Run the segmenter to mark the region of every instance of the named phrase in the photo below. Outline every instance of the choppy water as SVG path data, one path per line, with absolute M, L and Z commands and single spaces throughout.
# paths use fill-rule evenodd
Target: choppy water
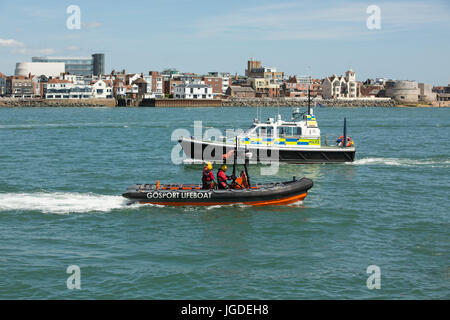
M 254 181 L 281 180 L 304 176 L 312 178 L 315 184 L 302 206 L 257 208 L 249 207 L 178 208 L 136 205 L 128 206 L 120 195 L 129 184 L 154 182 L 157 178 L 164 182 L 191 182 L 200 180 L 201 172 L 196 167 L 172 166 L 170 154 L 175 143 L 169 139 L 175 128 L 193 129 L 193 120 L 203 120 L 204 127 L 231 128 L 246 128 L 257 114 L 254 108 L 133 109 L 113 108 L 4 109 L 0 110 L 0 298 L 49 298 L 250 299 L 360 299 L 373 298 L 450 299 L 449 229 L 450 159 L 450 109 L 318 108 L 316 112 L 322 134 L 328 133 L 330 143 L 341 134 L 343 117 L 347 117 L 349 134 L 357 144 L 356 162 L 349 164 L 308 165 L 282 165 L 277 176 L 261 177 L 257 166 L 250 169 Z M 69 290 L 66 285 L 68 265 L 78 265 L 81 269 L 81 290 Z M 381 270 L 381 289 L 369 290 L 366 285 L 368 265 L 378 265 Z M 264 118 L 276 115 L 277 108 L 262 110 Z M 284 117 L 290 116 L 291 108 L 279 108 Z

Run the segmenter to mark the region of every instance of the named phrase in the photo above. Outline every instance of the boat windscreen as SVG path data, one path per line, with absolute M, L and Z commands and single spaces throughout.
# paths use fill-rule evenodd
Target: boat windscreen
M 301 128 L 302 127 L 290 126 L 279 126 L 277 129 L 278 133 L 277 131 L 279 137 L 292 136 L 301 136 L 302 133 Z

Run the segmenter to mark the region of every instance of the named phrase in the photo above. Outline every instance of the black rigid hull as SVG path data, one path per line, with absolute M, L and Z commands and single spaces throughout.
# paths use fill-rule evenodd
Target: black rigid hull
M 315 149 L 300 150 L 278 149 L 278 162 L 283 162 L 296 164 L 315 163 L 330 163 L 353 162 L 355 158 L 355 153 L 356 151 L 354 147 L 343 148 L 341 147 L 323 147 Z M 187 139 L 182 139 L 178 141 L 182 147 L 185 154 L 188 159 L 207 161 L 222 161 L 222 155 L 234 149 L 232 146 L 220 146 L 199 140 Z M 247 145 L 248 151 L 252 153 L 252 157 L 251 161 L 255 160 L 256 155 L 256 162 L 264 162 L 264 160 L 271 156 L 270 149 L 260 149 L 251 145 Z M 205 158 L 204 154 L 211 154 L 211 158 Z M 226 163 L 233 163 L 232 159 L 228 159 Z M 209 146 L 209 150 L 205 153 L 204 150 Z
M 161 204 L 166 205 L 202 205 L 233 204 L 240 203 L 254 205 L 287 204 L 302 200 L 306 197 L 306 193 L 313 185 L 313 180 L 306 178 L 285 182 L 262 184 L 257 184 L 254 188 L 248 189 L 234 189 L 222 190 L 210 189 L 212 190 L 199 189 L 200 185 L 195 185 L 198 189 L 193 188 L 188 190 L 177 188 L 157 189 L 156 184 L 138 184 L 130 186 L 123 195 L 126 198 L 136 202 Z

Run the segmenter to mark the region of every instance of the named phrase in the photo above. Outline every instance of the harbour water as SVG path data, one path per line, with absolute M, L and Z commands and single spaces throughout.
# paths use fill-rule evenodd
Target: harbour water
M 169 109 L 146 108 L 0 108 L 0 299 L 356 299 L 450 299 L 449 195 L 450 191 L 450 108 L 317 108 L 315 112 L 323 135 L 327 133 L 330 144 L 342 133 L 343 118 L 347 117 L 348 133 L 358 145 L 355 163 L 312 165 L 281 165 L 277 176 L 259 176 L 260 167 L 251 167 L 252 182 L 285 180 L 305 176 L 314 180 L 314 186 L 301 206 L 289 207 L 245 207 L 181 208 L 140 205 L 127 206 L 120 194 L 133 183 L 200 182 L 201 168 L 171 164 L 171 152 L 176 143 L 170 139 L 174 129 L 183 128 L 193 131 L 194 120 L 202 120 L 205 128 L 247 128 L 256 116 L 256 108 L 199 108 Z M 81 269 L 81 289 L 68 290 L 66 268 L 75 264 Z M 377 265 L 381 271 L 381 289 L 367 288 L 367 267 Z M 278 108 L 263 108 L 262 118 L 275 117 Z M 293 108 L 279 108 L 283 118 L 290 117 Z

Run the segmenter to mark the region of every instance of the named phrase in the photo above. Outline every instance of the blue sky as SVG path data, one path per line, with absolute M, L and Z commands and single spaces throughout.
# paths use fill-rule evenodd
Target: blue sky
M 106 71 L 125 69 L 129 72 L 144 72 L 172 67 L 184 72 L 205 73 L 209 71 L 225 71 L 233 73 L 244 74 L 247 59 L 252 56 L 261 61 L 265 67 L 275 67 L 287 74 L 310 75 L 321 78 L 333 74 L 342 74 L 350 67 L 355 71 L 358 80 L 377 77 L 415 80 L 441 86 L 450 83 L 450 1 L 433 0 L 429 1 L 349 1 L 296 1 L 234 0 L 222 1 L 210 0 L 134 1 L 82 1 L 78 0 L 18 1 L 0 1 L 0 72 L 10 75 L 14 72 L 15 63 L 30 61 L 32 56 L 47 55 L 85 56 L 98 52 L 106 53 Z M 71 30 L 66 27 L 67 7 L 74 4 L 81 8 L 81 30 Z M 381 11 L 381 30 L 369 30 L 365 22 L 369 16 L 366 12 L 368 5 L 378 5 Z

